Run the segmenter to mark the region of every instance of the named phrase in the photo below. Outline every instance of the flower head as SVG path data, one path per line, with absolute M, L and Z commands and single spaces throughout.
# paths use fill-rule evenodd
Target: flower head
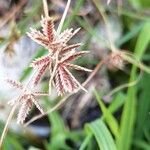
M 5 80 L 13 87 L 17 88 L 18 89 L 23 90 L 23 94 L 22 95 L 15 98 L 9 101 L 8 104 L 14 106 L 12 105 L 16 105 L 18 102 L 19 106 L 20 104 L 19 111 L 17 119 L 17 123 L 23 123 L 27 116 L 33 105 L 34 104 L 39 111 L 43 114 L 44 114 L 44 112 L 37 99 L 38 95 L 39 96 L 43 94 L 39 92 L 33 92 L 28 89 L 25 88 L 20 82 L 9 79 Z
M 39 82 L 41 78 L 47 69 L 49 68 L 49 72 L 51 73 L 52 82 L 50 78 L 50 83 L 53 82 L 56 88 L 59 95 L 61 95 L 65 93 L 66 92 L 73 92 L 79 88 L 85 90 L 81 85 L 70 72 L 68 68 L 73 69 L 90 72 L 91 70 L 85 68 L 77 65 L 71 64 L 70 62 L 76 59 L 86 53 L 88 53 L 86 51 L 76 52 L 75 49 L 82 45 L 80 44 L 82 43 L 77 43 L 70 45 L 68 45 L 68 41 L 81 29 L 79 28 L 74 31 L 73 31 L 72 27 L 71 29 L 67 29 L 61 33 L 59 35 L 54 28 L 54 23 L 52 19 L 50 18 L 46 18 L 42 17 L 41 23 L 42 29 L 42 31 L 37 30 L 31 28 L 31 33 L 27 33 L 30 38 L 41 45 L 45 47 L 48 51 L 48 55 L 40 57 L 31 63 L 31 66 L 38 69 L 38 72 L 34 80 L 34 84 L 37 85 Z

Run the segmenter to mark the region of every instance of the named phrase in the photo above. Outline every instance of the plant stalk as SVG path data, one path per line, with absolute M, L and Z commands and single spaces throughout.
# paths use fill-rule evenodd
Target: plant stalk
M 2 148 L 3 142 L 8 130 L 8 127 L 13 116 L 15 111 L 18 104 L 17 104 L 15 105 L 14 105 L 7 119 L 7 121 L 3 130 L 0 140 L 0 150 L 2 150 Z

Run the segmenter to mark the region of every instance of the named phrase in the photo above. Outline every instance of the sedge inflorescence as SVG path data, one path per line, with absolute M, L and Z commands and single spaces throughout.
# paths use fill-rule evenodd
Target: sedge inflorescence
M 74 64 L 69 63 L 76 59 L 84 54 L 88 53 L 88 51 L 84 51 L 76 52 L 74 48 L 78 48 L 81 44 L 82 43 L 77 43 L 70 45 L 68 45 L 68 41 L 81 29 L 79 28 L 74 31 L 73 31 L 72 27 L 71 29 L 67 29 L 61 33 L 59 35 L 54 28 L 54 23 L 52 19 L 50 18 L 46 18 L 42 17 L 41 24 L 42 28 L 42 32 L 35 29 L 30 28 L 32 32 L 28 33 L 30 32 L 27 33 L 30 38 L 36 42 L 43 46 L 48 50 L 48 54 L 47 55 L 37 59 L 36 60 L 32 62 L 31 66 L 38 69 L 38 73 L 36 77 L 35 78 L 34 82 L 35 86 L 40 80 L 42 76 L 48 68 L 51 75 L 51 79 L 49 83 L 50 86 L 52 81 L 56 88 L 59 96 L 67 92 L 73 92 L 79 88 L 85 89 L 81 86 L 81 85 L 75 78 L 68 69 L 73 69 L 90 72 L 91 70 L 88 69 Z
M 57 33 L 57 32 L 54 27 L 54 22 L 52 18 L 48 17 L 44 17 L 42 16 L 41 20 L 41 24 L 42 30 L 38 30 L 36 29 L 30 28 L 30 32 L 26 34 L 34 41 L 43 46 L 48 50 L 48 51 L 47 55 L 41 57 L 34 60 L 30 65 L 36 72 L 33 77 L 31 82 L 32 86 L 29 88 L 21 83 L 20 82 L 9 79 L 7 79 L 7 82 L 14 87 L 21 90 L 21 95 L 12 100 L 8 102 L 11 105 L 16 105 L 17 102 L 20 105 L 17 120 L 18 123 L 23 123 L 25 120 L 27 116 L 33 105 L 34 104 L 39 111 L 43 114 L 44 114 L 44 110 L 43 109 L 40 105 L 37 99 L 37 97 L 45 95 L 49 96 L 50 94 L 51 88 L 51 84 L 53 84 L 56 89 L 57 93 L 62 96 L 66 93 L 70 93 L 75 92 L 79 89 L 83 89 L 85 91 L 84 87 L 80 84 L 70 71 L 70 69 L 73 69 L 83 71 L 91 72 L 91 70 L 77 65 L 72 63 L 71 62 L 85 54 L 89 52 L 87 51 L 76 51 L 76 48 L 80 47 L 82 43 L 77 43 L 69 45 L 68 43 L 71 38 L 81 29 L 79 28 L 75 30 L 71 29 L 73 28 L 64 30 L 62 33 Z M 34 87 L 38 85 L 41 79 L 47 70 L 48 70 L 50 74 L 49 87 L 49 93 L 45 94 L 41 92 L 34 92 Z

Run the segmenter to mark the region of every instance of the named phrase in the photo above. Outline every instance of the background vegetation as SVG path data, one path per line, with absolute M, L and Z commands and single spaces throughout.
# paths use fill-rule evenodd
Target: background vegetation
M 5 150 L 45 149 L 48 150 L 94 150 L 98 149 L 105 150 L 150 150 L 150 118 L 149 114 L 150 108 L 150 75 L 142 71 L 135 66 L 126 62 L 128 64 L 121 70 L 117 69 L 113 67 L 105 66 L 98 71 L 87 87 L 89 93 L 80 92 L 71 96 L 67 101 L 60 109 L 55 111 L 42 119 L 36 121 L 27 128 L 20 127 L 16 130 L 13 124 L 6 137 L 3 148 Z M 74 28 L 81 27 L 79 34 L 73 41 L 84 43 L 81 49 L 91 51 L 91 54 L 78 60 L 77 63 L 92 69 L 94 69 L 99 62 L 106 57 L 111 50 L 108 43 L 109 39 L 106 26 L 111 26 L 111 40 L 118 49 L 125 50 L 134 54 L 134 56 L 143 62 L 148 66 L 150 65 L 150 49 L 149 45 L 150 41 L 150 0 L 111 0 L 109 4 L 104 0 L 73 0 L 66 20 L 64 25 L 64 29 L 72 27 Z M 1 52 L 3 46 L 7 45 L 1 55 L 5 54 L 5 61 L 13 60 L 17 54 L 14 46 L 21 38 L 25 36 L 30 26 L 34 26 L 39 27 L 39 21 L 43 11 L 42 2 L 39 0 L 32 0 L 26 1 L 12 0 L 8 2 L 2 0 L 0 3 L 0 18 L 0 24 L 1 30 L 7 30 L 11 33 L 4 36 L 0 31 L 0 44 Z M 64 10 L 66 2 L 65 0 L 52 0 L 48 2 L 50 15 L 54 18 L 57 25 Z M 44 104 L 45 109 L 49 109 L 62 99 L 54 95 L 48 98 L 44 98 L 40 101 Z M 110 96 L 107 94 L 112 90 L 119 86 L 136 80 L 136 85 L 127 87 L 116 92 Z M 37 46 L 35 52 L 31 54 L 33 59 L 47 52 L 41 47 Z M 25 81 L 31 72 L 31 68 L 25 68 L 21 73 L 20 80 Z M 3 100 L 0 100 L 0 106 L 1 114 L 7 113 L 5 110 L 9 108 Z M 89 74 L 74 72 L 78 79 L 83 82 Z M 42 81 L 41 87 L 45 92 L 47 89 L 48 74 Z M 28 120 L 39 112 L 34 108 L 29 116 Z M 109 24 L 105 24 L 102 16 L 104 11 Z M 5 124 L 4 119 L 0 123 L 0 134 Z M 6 93 L 6 95 L 1 94 L 1 99 L 8 98 Z M 26 40 L 25 45 L 29 43 Z M 31 63 L 29 59 L 27 63 Z M 8 66 L 3 65 L 7 68 Z

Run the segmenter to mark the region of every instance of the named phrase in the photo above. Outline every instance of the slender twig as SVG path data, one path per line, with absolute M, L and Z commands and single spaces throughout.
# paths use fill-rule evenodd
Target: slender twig
M 55 75 L 57 69 L 58 63 L 59 50 L 58 52 L 57 50 L 56 55 L 55 65 L 51 74 L 51 76 L 49 82 L 49 95 L 51 94 L 51 90 L 52 86 L 51 88 L 52 84 L 52 81 Z
M 117 92 L 125 88 L 133 86 L 137 84 L 140 80 L 142 76 L 142 70 L 141 70 L 140 74 L 137 79 L 131 82 L 123 84 L 117 87 L 111 91 L 106 95 L 104 95 L 104 99 L 106 97 L 107 98 L 108 96 L 108 98 L 115 94 Z
M 57 30 L 57 34 L 61 34 L 60 33 L 62 29 L 62 27 L 64 23 L 68 10 L 71 2 L 71 0 L 68 0 L 67 3 L 66 7 L 61 20 Z
M 47 0 L 43 0 L 43 5 L 44 13 L 46 18 L 50 18 L 49 17 L 48 7 Z
M 100 61 L 96 66 L 95 68 L 90 75 L 82 85 L 82 86 L 86 86 L 89 82 L 95 75 L 99 70 L 102 66 L 103 65 L 107 62 L 107 59 L 103 59 L 105 60 Z
M 5 137 L 8 130 L 8 127 L 13 116 L 15 111 L 18 104 L 17 104 L 15 105 L 14 105 L 7 119 L 7 121 L 3 130 L 0 140 L 0 150 L 2 150 L 2 145 Z

